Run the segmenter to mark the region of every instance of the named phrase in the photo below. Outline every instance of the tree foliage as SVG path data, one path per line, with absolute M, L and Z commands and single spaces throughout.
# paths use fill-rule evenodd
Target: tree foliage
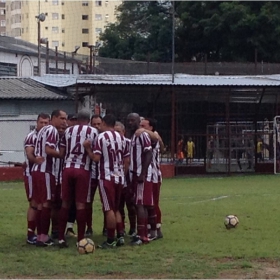
M 104 44 L 100 51 L 100 55 L 115 58 L 171 62 L 172 27 L 171 5 L 175 2 L 176 20 L 176 61 L 189 61 L 194 57 L 198 60 L 203 60 L 206 54 L 209 61 L 255 61 L 255 52 L 259 61 L 280 62 L 280 1 L 233 1 L 229 2 L 211 1 L 128 1 L 124 1 L 117 11 L 117 23 L 109 25 L 101 37 Z

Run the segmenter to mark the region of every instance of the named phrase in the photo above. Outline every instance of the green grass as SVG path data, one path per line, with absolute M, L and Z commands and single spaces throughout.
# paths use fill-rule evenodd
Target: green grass
M 71 247 L 67 249 L 51 248 L 38 248 L 25 244 L 27 203 L 22 182 L 0 183 L 0 195 L 1 199 L 0 210 L 1 231 L 0 238 L 0 272 L 1 278 L 174 278 L 244 278 L 245 274 L 253 278 L 266 278 L 267 274 L 261 274 L 265 267 L 278 267 L 280 262 L 280 190 L 279 177 L 274 175 L 262 176 L 210 177 L 170 179 L 163 181 L 161 196 L 161 204 L 163 219 L 163 230 L 164 238 L 147 245 L 136 247 L 126 246 L 113 250 L 97 250 L 91 255 L 79 255 L 75 248 L 75 239 L 69 240 Z M 97 196 L 94 211 L 94 235 L 93 240 L 97 245 L 105 239 L 101 236 L 102 226 L 102 217 L 100 201 Z M 240 223 L 236 229 L 226 230 L 223 224 L 224 217 L 228 214 L 235 214 L 239 217 Z M 273 271 L 272 276 L 279 279 L 280 271 Z

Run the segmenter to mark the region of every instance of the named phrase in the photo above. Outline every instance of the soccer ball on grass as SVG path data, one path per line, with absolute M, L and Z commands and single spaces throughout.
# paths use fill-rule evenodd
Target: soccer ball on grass
M 80 240 L 77 245 L 78 252 L 81 254 L 89 254 L 94 252 L 95 250 L 95 245 L 93 241 L 94 240 L 92 240 L 88 238 L 83 238 L 85 239 Z
M 224 224 L 227 230 L 228 229 L 229 229 L 237 227 L 238 223 L 239 225 L 239 220 L 237 216 L 235 215 L 228 215 L 225 217 Z

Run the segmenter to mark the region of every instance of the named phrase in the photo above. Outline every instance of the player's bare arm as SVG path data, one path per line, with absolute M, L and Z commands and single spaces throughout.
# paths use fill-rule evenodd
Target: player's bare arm
M 91 147 L 92 146 L 92 142 L 89 140 L 85 140 L 83 143 L 83 145 L 87 153 L 91 160 L 93 160 L 95 162 L 99 162 L 101 157 L 99 154 L 94 154 Z
M 160 148 L 160 152 L 163 153 L 165 152 L 165 147 L 163 141 L 161 137 L 156 130 L 154 133 L 156 135 L 159 142 Z
M 49 147 L 51 146 L 46 145 L 45 150 L 46 154 L 52 157 L 56 158 L 60 158 L 61 156 L 60 157 L 60 152 L 55 149 L 54 147 Z
M 127 174 L 129 169 L 130 161 L 130 156 L 126 156 L 128 157 L 124 157 L 124 173 Z
M 152 155 L 152 151 L 153 150 L 143 151 L 144 157 L 142 165 L 142 169 L 140 175 L 138 177 L 137 181 L 140 183 L 144 182 L 145 178 L 147 174 L 148 168 L 151 163 L 153 154 Z
M 28 160 L 33 163 L 39 164 L 43 163 L 44 159 L 43 157 L 39 157 L 39 156 L 36 157 L 34 153 L 34 147 L 26 147 L 25 149 Z
M 158 134 L 157 134 L 154 132 L 153 131 L 142 128 L 140 128 L 136 130 L 135 135 L 138 136 L 139 136 L 144 132 L 148 133 L 150 137 L 152 142 L 156 142 L 160 139 L 158 139 Z

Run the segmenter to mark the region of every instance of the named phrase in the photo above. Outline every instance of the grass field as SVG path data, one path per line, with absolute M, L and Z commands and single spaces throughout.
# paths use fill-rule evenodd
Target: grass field
M 22 182 L 0 183 L 0 219 L 1 225 L 0 244 L 0 278 L 179 278 L 280 278 L 280 178 L 274 175 L 260 176 L 254 176 L 184 178 L 163 180 L 161 196 L 161 206 L 163 214 L 163 239 L 138 247 L 125 246 L 114 250 L 97 250 L 91 255 L 79 255 L 76 250 L 74 239 L 69 240 L 70 248 L 66 249 L 52 248 L 36 248 L 25 243 L 26 225 L 26 212 L 27 204 Z M 105 239 L 101 235 L 102 225 L 101 205 L 97 196 L 94 212 L 95 223 L 93 240 L 97 245 Z M 228 214 L 235 214 L 239 217 L 240 223 L 236 229 L 226 230 L 223 224 L 224 217 Z

